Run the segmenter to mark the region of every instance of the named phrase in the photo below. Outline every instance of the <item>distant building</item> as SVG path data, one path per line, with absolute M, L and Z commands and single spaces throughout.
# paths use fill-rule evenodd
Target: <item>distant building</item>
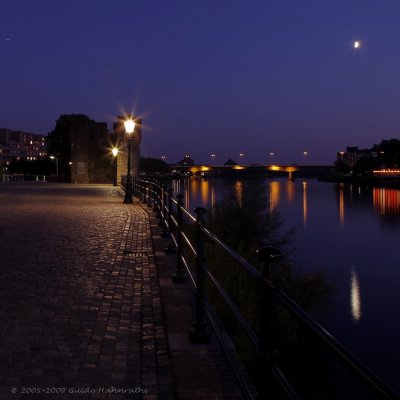
M 370 149 L 358 149 L 357 145 L 352 147 L 348 147 L 346 148 L 346 152 L 338 152 L 337 155 L 337 162 L 343 163 L 348 165 L 349 167 L 353 167 L 361 158 L 366 157 L 376 156 L 379 154 L 375 151 Z
M 47 137 L 43 135 L 39 135 L 27 132 L 19 131 L 13 131 L 9 129 L 0 128 L 0 165 L 6 164 L 12 161 L 24 158 L 28 160 L 36 160 L 45 157 L 47 154 Z

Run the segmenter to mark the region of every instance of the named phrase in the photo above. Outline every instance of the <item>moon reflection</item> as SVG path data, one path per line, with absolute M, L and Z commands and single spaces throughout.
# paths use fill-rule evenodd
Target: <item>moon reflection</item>
M 351 312 L 353 322 L 357 323 L 361 318 L 362 314 L 361 295 L 360 289 L 359 278 L 357 273 L 354 268 L 352 268 L 351 273 L 351 290 L 350 294 Z

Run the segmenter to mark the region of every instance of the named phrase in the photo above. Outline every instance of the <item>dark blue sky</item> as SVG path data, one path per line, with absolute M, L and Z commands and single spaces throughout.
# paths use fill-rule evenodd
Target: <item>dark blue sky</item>
M 209 162 L 211 153 L 216 153 L 216 161 L 223 163 L 229 157 L 239 161 L 239 152 L 245 153 L 245 162 L 271 162 L 269 152 L 275 152 L 274 163 L 299 163 L 304 161 L 303 151 L 308 151 L 308 163 L 332 163 L 337 152 L 351 145 L 369 147 L 385 138 L 400 138 L 400 101 L 400 2 L 396 0 L 281 0 L 277 1 L 201 0 L 0 0 L 0 127 L 46 134 L 54 128 L 56 119 L 62 114 L 82 113 L 97 121 L 112 122 L 117 114 L 133 111 L 144 119 L 142 155 L 156 157 L 165 156 L 172 163 L 189 153 L 197 162 Z M 360 40 L 363 46 L 356 50 L 352 47 L 354 40 Z

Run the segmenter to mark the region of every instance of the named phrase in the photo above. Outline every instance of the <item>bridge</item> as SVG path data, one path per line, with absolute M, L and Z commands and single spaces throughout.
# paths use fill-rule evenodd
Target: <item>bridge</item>
M 172 171 L 183 173 L 188 173 L 192 175 L 199 175 L 203 176 L 207 174 L 220 173 L 231 171 L 244 171 L 256 174 L 269 171 L 270 172 L 287 172 L 289 180 L 292 180 L 294 172 L 299 171 L 319 173 L 320 174 L 333 171 L 334 165 L 299 165 L 295 164 L 289 165 L 278 165 L 274 164 L 266 165 L 257 164 L 243 165 L 236 164 L 232 165 L 207 165 L 203 164 L 201 165 L 171 165 Z

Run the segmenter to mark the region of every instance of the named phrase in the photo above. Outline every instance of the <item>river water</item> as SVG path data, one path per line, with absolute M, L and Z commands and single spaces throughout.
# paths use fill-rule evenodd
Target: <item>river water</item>
M 333 286 L 333 292 L 329 299 L 329 306 L 315 318 L 355 355 L 396 390 L 400 392 L 400 383 L 398 377 L 398 361 L 400 357 L 400 208 L 400 189 L 368 187 L 320 182 L 313 179 L 290 181 L 283 179 L 266 179 L 262 183 L 267 191 L 269 200 L 265 207 L 278 209 L 284 220 L 283 231 L 295 227 L 293 262 L 303 272 L 324 271 Z M 190 209 L 200 206 L 211 207 L 232 187 L 238 191 L 245 190 L 244 181 L 238 180 L 208 179 L 210 180 L 192 179 L 185 181 L 174 181 L 174 192 L 184 194 L 186 206 Z

